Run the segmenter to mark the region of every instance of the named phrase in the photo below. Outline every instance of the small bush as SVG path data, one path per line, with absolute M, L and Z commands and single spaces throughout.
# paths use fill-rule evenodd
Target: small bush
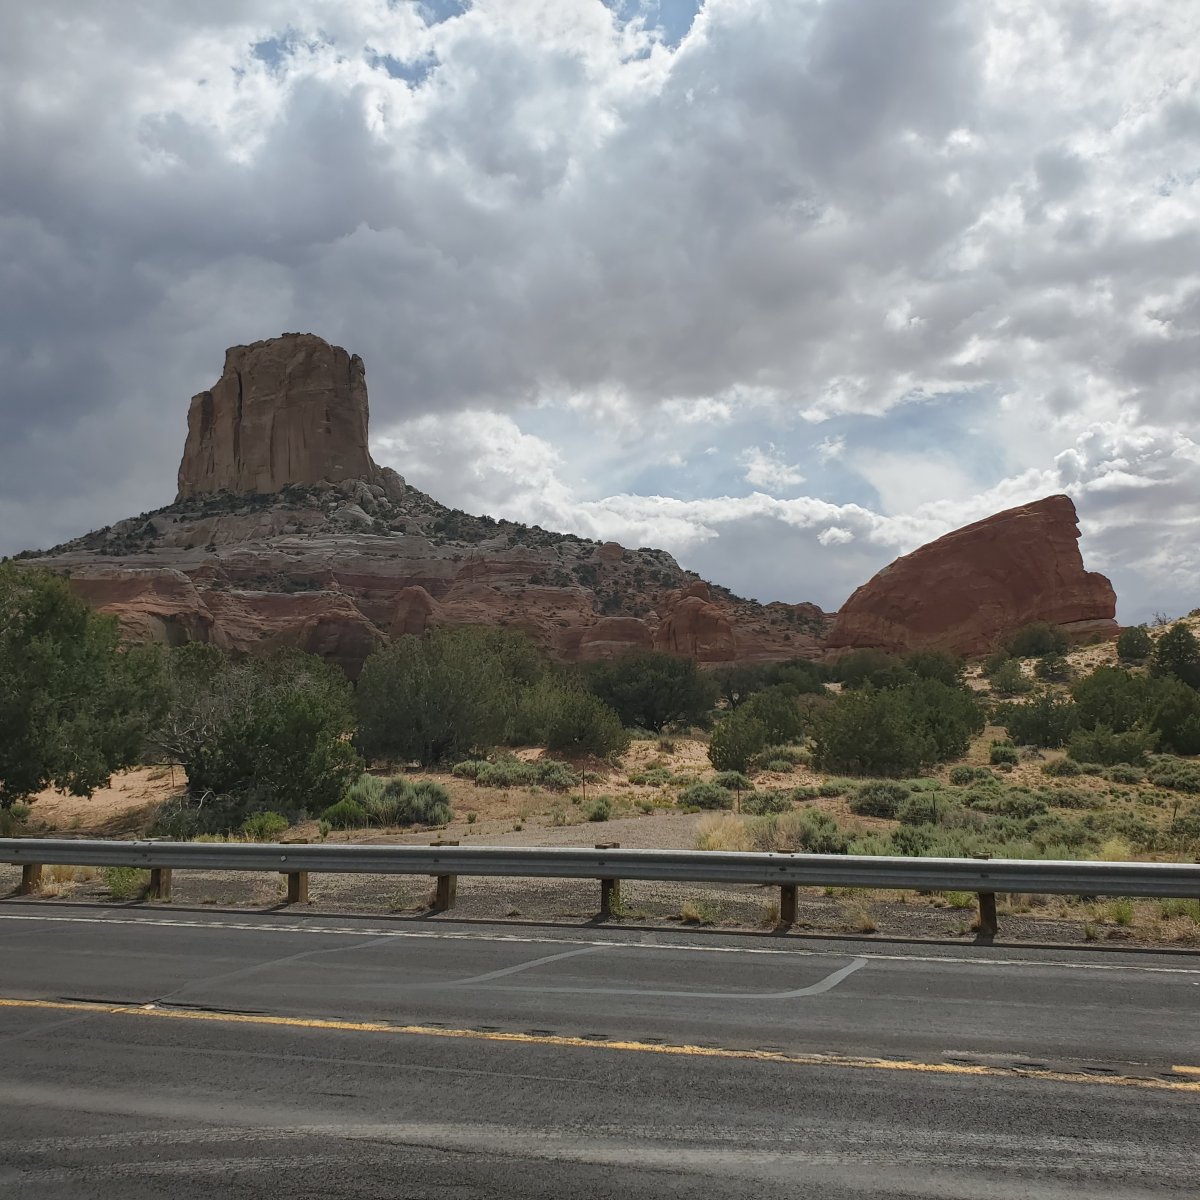
M 734 801 L 733 793 L 713 782 L 698 782 L 683 789 L 679 796 L 679 804 L 685 807 L 705 809 L 732 809 Z
M 453 819 L 449 793 L 442 785 L 432 780 L 420 780 L 408 788 L 396 815 L 399 824 L 445 825 Z
M 1121 784 L 1137 784 L 1143 782 L 1146 776 L 1145 769 L 1128 764 L 1115 764 L 1104 771 L 1104 777 L 1111 782 Z
M 672 772 L 667 767 L 650 767 L 643 771 L 629 775 L 629 781 L 635 785 L 639 785 L 659 787 L 667 785 L 672 782 L 673 778 Z
M 961 808 L 957 800 L 949 795 L 935 791 L 912 793 L 898 806 L 896 814 L 901 824 L 912 825 L 937 824 L 960 812 Z
M 1042 793 L 1043 797 L 1052 805 L 1058 807 L 1079 810 L 1099 809 L 1105 806 L 1104 796 L 1094 791 L 1089 791 L 1081 788 L 1063 787 L 1051 788 Z
M 610 819 L 611 811 L 611 801 L 606 797 L 601 797 L 590 803 L 585 810 L 586 819 L 590 822 L 604 822 Z
M 787 770 L 794 766 L 802 765 L 806 766 L 811 763 L 811 754 L 806 750 L 799 747 L 790 745 L 773 744 L 765 746 L 755 757 L 752 764 L 755 769 Z M 773 767 L 769 764 L 787 762 L 787 767 Z
M 149 886 L 149 872 L 136 868 L 124 866 L 104 867 L 102 874 L 105 886 L 112 897 L 119 900 L 130 900 L 138 898 L 144 894 Z
M 1011 655 L 1018 658 L 1039 657 L 1054 654 L 1064 654 L 1069 646 L 1068 640 L 1061 630 L 1048 623 L 1040 622 L 1025 626 L 1013 635 L 1006 647 Z
M 276 812 L 261 812 L 252 815 L 243 823 L 241 831 L 246 837 L 255 842 L 273 842 L 288 828 L 289 823 L 287 818 Z
M 909 797 L 909 789 L 902 784 L 880 781 L 862 785 L 849 801 L 850 810 L 859 815 L 886 818 L 894 818 L 901 803 Z
M 829 779 L 824 781 L 817 786 L 817 792 L 821 797 L 830 798 L 844 795 L 853 789 L 855 785 L 852 781 L 837 779 Z
M 982 780 L 991 780 L 995 778 L 994 774 L 987 767 L 967 765 L 959 765 L 951 768 L 948 776 L 949 782 L 955 786 L 967 786 Z
M 369 824 L 369 818 L 367 812 L 361 805 L 349 800 L 342 800 L 326 809 L 321 818 L 333 828 L 343 829 L 364 828 Z
M 757 849 L 787 853 L 799 851 L 822 854 L 846 854 L 849 850 L 850 838 L 829 815 L 814 809 L 807 809 L 757 818 L 748 825 L 750 835 Z
M 727 771 L 716 774 L 712 782 L 719 787 L 739 793 L 743 791 L 753 790 L 753 783 L 744 775 L 739 772 Z
M 1156 786 L 1188 793 L 1200 793 L 1200 766 L 1180 759 L 1167 756 L 1158 756 L 1152 761 L 1147 773 L 1148 780 Z
M 741 806 L 744 813 L 754 815 L 765 815 L 773 813 L 779 813 L 792 810 L 793 805 L 792 800 L 793 794 L 781 791 L 761 791 L 749 795 L 744 798 Z
M 1042 764 L 1041 771 L 1043 775 L 1051 777 L 1078 777 L 1082 772 L 1079 763 L 1069 758 L 1051 760 Z
M 989 760 L 991 764 L 999 766 L 1008 765 L 1017 765 L 1020 760 L 1019 750 L 1010 742 L 993 744 L 990 749 Z

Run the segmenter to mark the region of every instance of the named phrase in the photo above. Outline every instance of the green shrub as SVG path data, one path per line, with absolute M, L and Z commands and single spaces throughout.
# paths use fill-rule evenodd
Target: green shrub
M 810 765 L 812 758 L 811 754 L 806 750 L 798 746 L 785 744 L 768 744 L 761 749 L 754 758 L 752 765 L 755 769 L 771 769 L 766 765 L 771 762 L 785 761 L 789 768 L 796 765 Z
M 903 825 L 891 833 L 890 840 L 893 853 L 904 856 L 921 856 L 929 853 L 936 843 L 936 835 L 923 825 Z
M 1154 643 L 1149 633 L 1144 626 L 1137 626 L 1123 629 L 1116 642 L 1117 653 L 1121 661 L 1128 662 L 1143 662 L 1150 657 L 1154 647 Z
M 1063 682 L 1070 678 L 1072 672 L 1070 664 L 1065 655 L 1055 653 L 1045 655 L 1037 660 L 1034 667 L 1035 676 L 1042 680 L 1057 682 Z
M 784 791 L 764 790 L 747 795 L 742 801 L 741 808 L 744 813 L 752 815 L 764 815 L 789 811 L 793 808 L 793 794 Z
M 1106 766 L 1122 763 L 1140 764 L 1155 747 L 1159 735 L 1140 726 L 1135 726 L 1122 733 L 1117 733 L 1107 727 L 1101 725 L 1089 730 L 1077 730 L 1071 735 L 1068 748 L 1069 757 L 1079 762 L 1096 763 Z
M 106 888 L 112 897 L 119 900 L 133 900 L 141 897 L 149 887 L 150 876 L 148 871 L 128 866 L 111 866 L 102 869 L 102 876 Z
M 1139 767 L 1123 763 L 1119 763 L 1111 766 L 1104 771 L 1104 777 L 1111 782 L 1121 784 L 1137 784 L 1142 782 L 1146 776 L 1145 770 Z
M 993 772 L 986 767 L 962 764 L 951 768 L 948 775 L 949 782 L 955 786 L 966 786 L 982 780 L 991 780 L 995 778 Z
M 1178 622 L 1159 638 L 1154 647 L 1151 668 L 1156 676 L 1172 676 L 1188 686 L 1200 689 L 1200 643 L 1186 624 Z
M 951 818 L 961 810 L 957 798 L 937 791 L 927 791 L 911 794 L 897 806 L 896 815 L 901 823 L 907 825 L 936 825 Z
M 1009 703 L 998 706 L 996 715 L 998 722 L 1004 726 L 1011 740 L 1016 744 L 1052 748 L 1063 747 L 1079 724 L 1078 712 L 1073 700 L 1046 691 L 1023 703 Z
M 849 801 L 850 810 L 859 815 L 886 818 L 895 818 L 900 805 L 909 797 L 909 789 L 902 784 L 887 782 L 875 782 L 861 786 Z
M 828 814 L 814 809 L 776 813 L 756 818 L 747 823 L 747 832 L 755 849 L 783 853 L 802 852 L 824 854 L 846 854 L 850 848 L 850 838 Z
M 1096 809 L 1105 807 L 1105 799 L 1100 793 L 1079 788 L 1060 786 L 1042 792 L 1042 796 L 1051 806 L 1073 809 Z
M 664 767 L 652 767 L 640 772 L 629 775 L 629 781 L 634 784 L 658 787 L 665 786 L 671 783 L 674 777 L 671 771 Z
M 564 791 L 579 784 L 579 776 L 565 763 L 541 758 L 535 765 L 535 780 L 537 784 L 550 790 Z
M 1200 765 L 1168 756 L 1156 756 L 1151 762 L 1147 772 L 1147 779 L 1156 786 L 1187 793 L 1200 793 Z
M 692 784 L 681 791 L 677 801 L 683 807 L 706 809 L 732 809 L 734 802 L 734 796 L 732 792 L 714 782 L 708 781 Z
M 1025 626 L 1012 636 L 1007 645 L 1008 652 L 1013 656 L 1019 658 L 1039 657 L 1052 654 L 1064 654 L 1069 647 L 1069 642 L 1065 634 L 1057 627 L 1045 622 L 1039 622 Z
M 765 765 L 765 770 L 776 773 L 789 773 L 793 771 L 794 767 L 792 763 L 785 759 L 771 759 Z
M 660 653 L 647 652 L 629 655 L 609 662 L 597 663 L 587 668 L 584 678 L 591 692 L 612 709 L 625 727 L 647 729 L 659 734 L 667 724 L 697 724 L 707 718 L 718 696 L 718 684 L 691 659 Z
M 853 781 L 840 779 L 828 779 L 817 785 L 817 794 L 822 797 L 830 798 L 844 795 L 851 791 L 856 786 Z
M 994 789 L 982 790 L 971 789 L 965 794 L 964 799 L 967 806 L 978 811 L 1000 816 L 1026 818 L 1046 813 L 1048 808 L 1046 802 L 1036 795 L 1015 789 L 1007 791 Z
M 445 825 L 454 819 L 449 794 L 444 786 L 432 780 L 421 780 L 408 786 L 403 803 L 397 813 L 397 821 L 401 824 Z
M 1082 772 L 1079 763 L 1070 758 L 1062 758 L 1044 762 L 1041 768 L 1042 774 L 1049 777 L 1078 777 Z
M 1029 693 L 1035 685 L 1023 672 L 1019 660 L 1005 657 L 992 670 L 987 672 L 987 677 L 994 692 L 1002 696 L 1014 696 Z
M 816 716 L 813 733 L 814 762 L 819 769 L 862 775 L 910 775 L 937 758 L 936 744 L 903 689 L 874 690 L 868 689 L 843 693 Z
M 609 820 L 611 813 L 611 801 L 606 797 L 601 797 L 591 802 L 585 810 L 586 819 L 590 822 L 603 822 Z
M 738 793 L 745 791 L 753 790 L 754 785 L 745 775 L 735 771 L 724 771 L 715 775 L 713 781 L 717 786 Z
M 588 753 L 605 759 L 628 749 L 630 738 L 617 713 L 597 697 L 587 692 L 575 690 L 564 690 L 560 694 L 549 716 L 544 737 L 547 748 L 552 751 L 577 755 Z
M 241 831 L 250 840 L 258 842 L 273 842 L 288 828 L 289 823 L 286 817 L 278 813 L 267 811 L 253 814 L 243 823 Z
M 990 748 L 989 760 L 992 765 L 1017 765 L 1020 760 L 1019 750 L 1010 742 L 994 742 Z
M 717 771 L 735 771 L 744 773 L 750 770 L 752 761 L 767 743 L 767 733 L 763 724 L 747 711 L 748 701 L 717 724 L 711 733 L 707 755 Z
M 740 711 L 760 724 L 764 730 L 767 742 L 777 744 L 790 742 L 799 739 L 803 732 L 802 714 L 794 692 L 784 686 L 777 686 L 757 693 L 749 698 L 741 707 Z
M 349 800 L 342 800 L 326 809 L 321 818 L 334 828 L 342 829 L 365 828 L 369 823 L 369 818 L 367 813 L 361 805 Z

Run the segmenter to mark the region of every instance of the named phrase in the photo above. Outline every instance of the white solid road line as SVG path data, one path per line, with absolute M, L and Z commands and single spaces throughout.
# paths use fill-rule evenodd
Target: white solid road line
M 799 947 L 722 946 L 656 941 L 628 941 L 565 935 L 558 936 L 481 932 L 461 930 L 405 930 L 382 927 L 283 924 L 267 920 L 255 922 L 186 920 L 153 916 L 83 916 L 0 912 L 0 921 L 37 922 L 68 924 L 125 925 L 264 933 L 284 933 L 439 941 L 475 941 L 535 945 L 554 945 L 693 953 L 775 956 L 798 956 L 847 957 L 845 949 Z M 868 943 L 860 943 L 856 951 L 874 961 L 912 962 L 977 966 L 1022 966 L 1031 968 L 1138 973 L 1200 977 L 1200 967 L 1180 967 L 1054 959 L 1027 959 L 905 953 L 879 953 Z

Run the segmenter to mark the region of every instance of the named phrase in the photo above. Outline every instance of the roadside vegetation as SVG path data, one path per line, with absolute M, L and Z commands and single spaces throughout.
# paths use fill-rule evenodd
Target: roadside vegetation
M 1124 631 L 1115 644 L 1069 648 L 1055 628 L 1030 626 L 985 661 L 968 665 L 940 653 L 894 656 L 858 650 L 829 665 L 800 661 L 704 671 L 689 661 L 652 653 L 576 668 L 553 663 L 525 635 L 493 629 L 447 629 L 398 640 L 369 658 L 356 685 L 316 657 L 293 650 L 239 661 L 205 645 L 122 647 L 114 624 L 84 608 L 57 576 L 0 566 L 0 834 L 41 831 L 36 796 L 50 787 L 85 797 L 123 768 L 154 763 L 177 774 L 178 786 L 143 831 L 174 838 L 341 839 L 376 831 L 451 830 L 456 839 L 528 830 L 535 839 L 568 827 L 653 818 L 658 839 L 705 848 L 866 854 L 1194 860 L 1200 853 L 1200 651 L 1191 620 Z

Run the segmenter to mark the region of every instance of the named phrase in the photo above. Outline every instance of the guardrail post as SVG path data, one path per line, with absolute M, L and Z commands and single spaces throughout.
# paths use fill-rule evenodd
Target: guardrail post
M 621 880 L 613 878 L 600 878 L 600 918 L 605 919 L 611 918 L 616 910 L 621 907 L 620 892 Z M 620 842 L 596 843 L 595 848 L 599 850 L 614 849 L 619 848 Z
M 454 907 L 456 899 L 457 881 L 457 875 L 447 874 L 438 874 L 436 880 L 433 910 L 439 912 L 448 910 Z M 434 847 L 460 845 L 458 840 L 446 840 L 430 843 Z
M 795 925 L 798 919 L 798 887 L 794 884 L 782 884 L 780 888 L 780 924 L 789 927 Z
M 995 891 L 977 892 L 979 910 L 978 931 L 981 935 L 994 936 L 998 933 L 998 920 Z M 986 861 L 990 859 L 990 855 L 975 855 L 976 859 Z
M 145 898 L 166 901 L 171 900 L 172 884 L 172 868 L 151 868 L 150 875 L 150 882 L 145 894 Z
M 22 865 L 22 877 L 20 886 L 17 894 L 24 895 L 32 895 L 40 891 L 43 869 L 42 864 L 28 863 Z
M 309 873 L 305 871 L 285 872 L 287 884 L 287 904 L 307 904 L 309 900 Z
M 283 871 L 286 881 L 286 904 L 307 904 L 309 900 L 309 871 Z M 284 845 L 309 845 L 308 839 L 290 839 Z

